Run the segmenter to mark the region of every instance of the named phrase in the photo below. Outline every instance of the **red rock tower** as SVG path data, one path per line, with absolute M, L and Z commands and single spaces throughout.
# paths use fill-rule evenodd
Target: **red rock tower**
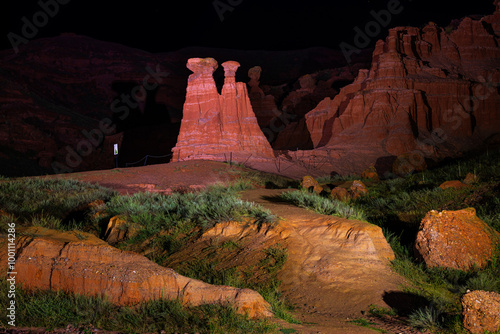
M 217 61 L 212 58 L 190 58 L 187 63 L 187 67 L 194 73 L 189 76 L 185 103 L 183 109 L 183 118 L 176 146 L 172 149 L 173 155 L 172 161 L 199 159 L 218 160 L 229 153 L 254 155 L 254 157 L 273 158 L 275 153 L 259 127 L 249 99 L 246 84 L 235 81 L 235 74 L 240 64 L 235 61 L 227 61 L 222 64 L 225 72 L 225 79 L 221 95 L 219 95 L 212 75 L 218 66 Z

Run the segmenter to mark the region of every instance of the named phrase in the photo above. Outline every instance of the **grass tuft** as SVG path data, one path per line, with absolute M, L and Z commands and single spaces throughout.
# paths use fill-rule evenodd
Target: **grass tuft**
M 314 193 L 311 193 L 305 190 L 295 191 L 285 192 L 280 195 L 279 198 L 280 199 L 300 207 L 310 209 L 320 214 L 337 216 L 342 218 L 364 220 L 365 218 L 363 211 L 355 208 L 343 202 L 323 197 Z

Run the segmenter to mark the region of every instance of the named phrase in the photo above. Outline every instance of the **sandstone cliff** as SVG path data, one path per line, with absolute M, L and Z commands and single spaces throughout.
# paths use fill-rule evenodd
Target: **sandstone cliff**
M 437 158 L 445 157 L 486 144 L 500 143 L 500 115 L 498 108 L 500 101 L 498 86 L 500 79 L 500 61 L 499 34 L 500 14 L 498 8 L 493 15 L 478 19 L 467 17 L 444 29 L 430 23 L 423 28 L 401 27 L 390 29 L 388 38 L 377 42 L 370 70 L 360 70 L 354 83 L 343 88 L 334 99 L 326 98 L 305 116 L 308 130 L 315 148 L 369 147 L 380 156 L 393 156 L 415 151 L 426 157 Z

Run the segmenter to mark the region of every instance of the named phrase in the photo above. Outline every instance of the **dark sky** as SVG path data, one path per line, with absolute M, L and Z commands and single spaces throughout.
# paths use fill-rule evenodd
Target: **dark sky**
M 355 36 L 354 27 L 364 30 L 367 24 L 375 21 L 371 11 L 387 10 L 389 4 L 397 5 L 398 14 L 391 14 L 386 27 L 405 25 L 420 26 L 431 20 L 445 27 L 452 19 L 471 14 L 488 14 L 493 12 L 493 0 L 478 0 L 462 2 L 455 0 L 381 0 L 361 1 L 357 0 L 331 1 L 254 0 L 158 1 L 144 0 L 130 2 L 107 0 L 9 0 L 10 5 L 7 31 L 3 34 L 2 49 L 9 48 L 8 31 L 22 36 L 23 16 L 32 23 L 35 16 L 42 21 L 34 38 L 56 36 L 67 31 L 107 41 L 112 41 L 153 52 L 170 51 L 189 46 L 200 46 L 245 49 L 287 50 L 318 46 L 337 48 L 341 42 L 352 44 Z M 47 3 L 61 1 L 55 14 L 44 23 L 42 14 L 37 16 L 42 9 L 39 2 Z M 371 38 L 372 42 L 385 37 L 387 29 L 383 29 Z M 215 8 L 216 4 L 219 9 L 219 14 Z

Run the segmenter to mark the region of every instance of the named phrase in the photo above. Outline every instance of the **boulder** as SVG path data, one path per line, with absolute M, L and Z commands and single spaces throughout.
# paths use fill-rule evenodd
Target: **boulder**
M 324 190 L 321 186 L 313 177 L 309 176 L 304 176 L 301 183 L 301 187 L 304 189 L 310 190 L 312 189 L 315 193 L 319 194 Z
M 354 180 L 352 183 L 352 184 L 349 189 L 353 199 L 356 199 L 361 197 L 367 194 L 368 192 L 368 190 L 364 184 L 364 183 L 358 180 Z
M 98 219 L 103 217 L 107 215 L 106 210 L 105 211 L 106 206 L 105 202 L 102 200 L 96 200 L 88 204 L 88 209 L 90 210 L 93 219 Z
M 444 211 L 440 212 L 433 210 L 428 213 L 422 221 L 420 225 L 416 240 L 415 249 L 417 257 L 423 260 L 428 267 L 443 267 L 464 270 L 469 270 L 475 267 L 482 267 L 487 264 L 488 260 L 492 257 L 496 244 L 500 239 L 500 234 L 492 229 L 480 219 L 476 215 L 474 207 L 461 210 L 453 211 Z
M 141 227 L 130 223 L 122 216 L 113 216 L 110 220 L 107 226 L 104 238 L 104 240 L 110 244 L 112 244 L 134 237 L 140 231 Z
M 252 317 L 267 317 L 272 315 L 270 305 L 255 291 L 248 289 L 242 289 L 226 286 L 218 286 L 209 284 L 177 274 L 174 270 L 160 266 L 141 255 L 116 249 L 105 242 L 90 234 L 79 232 L 63 232 L 36 227 L 25 230 L 23 235 L 16 242 L 16 260 L 17 282 L 27 289 L 57 290 L 86 295 L 99 295 L 104 294 L 116 305 L 133 305 L 138 303 L 162 298 L 169 299 L 178 299 L 185 305 L 195 306 L 203 304 L 226 303 L 234 306 L 239 313 L 245 313 Z M 7 263 L 6 247 L 0 250 L 0 261 Z
M 251 155 L 255 157 L 274 158 L 274 153 L 269 143 L 260 128 L 249 100 L 246 84 L 235 81 L 235 74 L 240 64 L 234 61 L 223 62 L 225 77 L 222 94 L 218 93 L 212 74 L 218 67 L 217 61 L 212 58 L 190 58 L 187 63 L 187 67 L 194 73 L 189 76 L 181 126 L 176 146 L 172 150 L 173 154 L 172 161 L 199 159 L 226 160 L 228 155 L 233 153 Z
M 335 187 L 331 192 L 331 196 L 333 199 L 345 202 L 349 201 L 352 198 L 350 193 L 349 190 L 343 187 Z
M 370 166 L 362 173 L 362 177 L 365 179 L 379 180 L 379 176 L 375 167 L 374 166 Z
M 500 294 L 493 292 L 489 292 L 477 290 L 475 291 L 467 292 L 462 298 L 463 314 L 464 318 L 463 321 L 464 327 L 472 333 L 476 334 L 484 333 L 487 331 L 493 333 L 500 330 Z
M 445 189 L 451 188 L 456 189 L 460 189 L 465 187 L 469 187 L 469 185 L 465 184 L 460 181 L 456 180 L 451 180 L 453 181 L 446 181 L 438 187 L 444 190 Z
M 464 184 L 469 185 L 476 183 L 478 181 L 478 177 L 474 174 L 472 173 L 468 173 L 465 178 L 463 182 Z
M 368 190 L 364 184 L 364 183 L 358 180 L 356 180 L 351 182 L 349 181 L 342 184 L 332 189 L 331 194 L 332 198 L 337 200 L 346 202 L 351 200 L 360 198 L 368 193 Z

